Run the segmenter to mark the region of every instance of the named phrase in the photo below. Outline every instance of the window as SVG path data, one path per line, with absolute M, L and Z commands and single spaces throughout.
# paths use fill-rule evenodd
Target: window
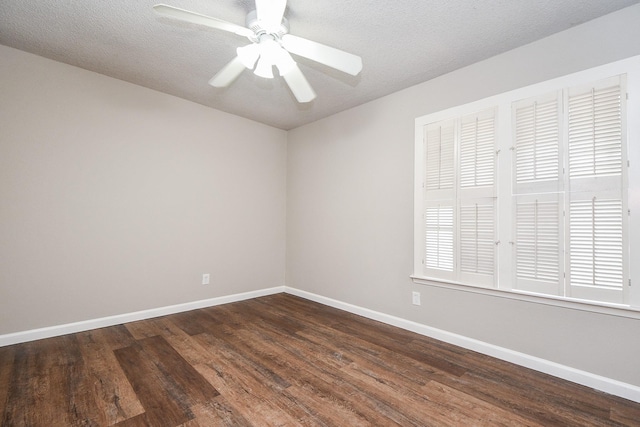
M 640 174 L 631 170 L 629 161 L 634 155 L 640 164 L 639 150 L 640 141 L 629 143 L 627 135 L 639 139 L 640 115 L 631 90 L 640 85 L 640 56 L 416 119 L 415 254 L 414 280 L 420 283 L 488 290 L 568 301 L 640 310 L 640 295 L 631 293 L 631 275 L 635 267 L 629 262 L 632 251 L 640 246 L 639 236 L 630 230 L 630 207 L 639 201 L 629 196 L 640 192 Z

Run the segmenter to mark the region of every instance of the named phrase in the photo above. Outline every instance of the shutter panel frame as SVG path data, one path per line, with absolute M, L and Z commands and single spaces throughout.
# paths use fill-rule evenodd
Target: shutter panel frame
M 458 215 L 456 243 L 458 248 L 458 266 L 459 281 L 478 287 L 495 287 L 497 283 L 497 185 L 497 108 L 491 108 L 460 117 L 459 126 L 460 130 L 458 163 L 459 179 L 456 207 Z
M 424 204 L 423 211 L 423 261 L 422 270 L 425 276 L 436 279 L 451 280 L 456 279 L 455 244 L 455 185 L 456 181 L 455 170 L 455 151 L 456 125 L 455 120 L 443 120 L 425 125 L 423 129 L 424 151 L 424 166 L 425 164 L 423 191 Z
M 517 195 L 513 197 L 514 237 L 513 253 L 514 267 L 513 275 L 514 289 L 548 295 L 564 296 L 564 222 L 562 218 L 564 206 L 564 199 L 562 193 L 547 193 L 544 194 Z
M 562 147 L 563 139 L 562 112 L 562 91 L 555 91 L 545 95 L 519 100 L 512 103 L 512 140 L 513 144 L 512 171 L 513 194 L 541 193 L 563 191 L 563 152 Z
M 567 277 L 566 292 L 568 297 L 607 303 L 623 304 L 629 291 L 628 214 L 628 194 L 623 189 L 627 188 L 626 75 L 619 75 L 587 85 L 568 89 L 565 97 L 567 105 L 567 158 L 566 162 L 568 191 L 565 223 L 567 247 L 566 266 Z

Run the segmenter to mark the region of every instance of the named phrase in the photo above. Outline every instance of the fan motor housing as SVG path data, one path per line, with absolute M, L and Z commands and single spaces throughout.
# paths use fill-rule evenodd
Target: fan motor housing
M 289 25 L 288 20 L 284 17 L 277 32 L 269 31 L 262 26 L 260 21 L 257 18 L 257 13 L 255 9 L 247 14 L 246 19 L 246 27 L 253 31 L 257 39 L 259 39 L 261 35 L 266 34 L 272 35 L 275 38 L 280 39 L 281 37 L 289 32 Z

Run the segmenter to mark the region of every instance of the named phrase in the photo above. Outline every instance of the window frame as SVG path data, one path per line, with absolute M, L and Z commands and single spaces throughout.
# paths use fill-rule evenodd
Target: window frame
M 640 289 L 635 290 L 630 278 L 639 277 L 640 266 L 632 262 L 634 254 L 640 253 L 640 230 L 637 224 L 634 228 L 633 212 L 640 212 L 640 169 L 632 166 L 640 165 L 640 55 L 528 86 L 416 118 L 415 125 L 414 233 L 414 271 L 411 277 L 415 283 L 532 302 L 628 317 L 640 318 Z M 629 280 L 624 289 L 626 300 L 623 304 L 602 302 L 562 296 L 548 295 L 514 289 L 515 263 L 510 242 L 515 234 L 515 220 L 504 212 L 515 209 L 512 190 L 513 180 L 513 158 L 509 149 L 514 145 L 512 125 L 514 104 L 519 101 L 598 82 L 617 75 L 626 75 L 626 128 L 627 138 L 625 147 L 628 161 L 623 185 L 627 184 L 627 207 L 629 213 L 626 217 L 628 261 L 627 273 Z M 422 262 L 424 255 L 424 222 L 423 217 L 425 201 L 423 183 L 425 172 L 425 156 L 424 131 L 426 125 L 464 117 L 492 108 L 497 109 L 497 148 L 495 192 L 497 199 L 497 216 L 496 239 L 499 244 L 497 248 L 494 287 L 457 282 L 446 278 L 425 276 Z M 563 222 L 565 233 L 569 231 Z M 566 140 L 560 150 L 565 149 Z M 459 199 L 454 202 L 459 205 Z

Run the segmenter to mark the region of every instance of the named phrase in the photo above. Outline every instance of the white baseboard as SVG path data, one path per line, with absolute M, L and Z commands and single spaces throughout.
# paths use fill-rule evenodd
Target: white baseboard
M 280 286 L 271 288 L 219 297 L 140 311 L 118 315 L 60 325 L 19 332 L 2 335 L 0 335 L 0 347 L 25 342 L 69 334 L 141 320 L 208 307 L 284 292 L 286 287 Z
M 640 403 L 640 387 L 543 359 L 449 332 L 404 319 L 322 296 L 290 287 L 285 287 L 285 292 L 294 295 L 355 314 L 407 330 L 477 352 L 560 378 Z

